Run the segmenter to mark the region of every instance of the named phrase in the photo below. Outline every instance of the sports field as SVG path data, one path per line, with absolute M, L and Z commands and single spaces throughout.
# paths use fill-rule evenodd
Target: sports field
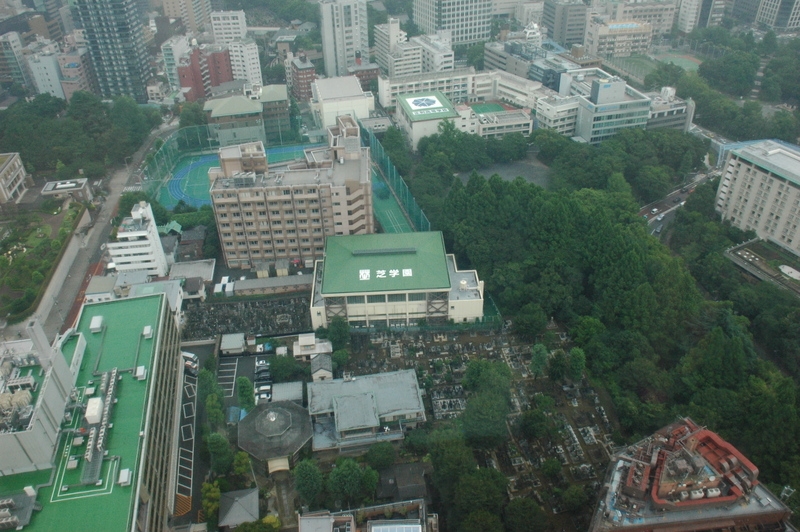
M 501 112 L 506 110 L 502 105 L 495 103 L 482 103 L 480 104 L 474 104 L 470 106 L 475 113 L 478 114 Z
M 655 56 L 658 60 L 665 63 L 669 63 L 671 62 L 678 66 L 679 66 L 688 71 L 697 71 L 701 62 L 699 59 L 689 55 L 681 55 L 666 54 Z
M 210 205 L 208 173 L 209 168 L 219 165 L 218 155 L 214 154 L 184 157 L 174 167 L 172 176 L 164 187 L 160 190 L 158 200 L 165 208 L 172 210 L 181 199 L 187 204 L 198 208 L 204 205 Z M 322 144 L 307 144 L 305 145 L 285 146 L 270 148 L 266 150 L 269 163 L 278 163 L 292 160 L 302 157 L 305 149 L 320 146 Z
M 372 171 L 373 179 L 372 183 L 373 193 L 373 209 L 375 217 L 385 233 L 405 233 L 414 231 L 399 204 L 381 175 L 373 167 Z

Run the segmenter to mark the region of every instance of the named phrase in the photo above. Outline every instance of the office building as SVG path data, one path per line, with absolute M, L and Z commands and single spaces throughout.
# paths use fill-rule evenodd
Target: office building
M 212 10 L 210 0 L 163 0 L 164 16 L 171 18 L 180 18 L 188 31 L 197 34 L 201 33 L 205 25 L 209 23 L 210 19 L 210 14 Z
M 800 1 L 796 0 L 761 0 L 755 18 L 756 22 L 778 30 L 792 30 L 800 27 Z
M 98 92 L 97 84 L 88 49 L 84 47 L 76 47 L 71 50 L 57 56 L 58 61 L 61 71 L 61 84 L 65 100 L 70 101 L 73 94 L 78 91 L 85 91 L 97 94 Z
M 0 155 L 0 203 L 5 203 L 10 202 L 19 203 L 23 196 L 27 190 L 28 186 L 32 185 L 32 180 L 27 173 L 21 160 L 19 153 L 6 153 Z
M 800 147 L 775 140 L 763 140 L 732 150 L 728 156 L 717 193 L 716 209 L 731 225 L 746 231 L 755 231 L 758 237 L 772 242 L 796 255 L 800 255 L 800 236 L 797 229 L 800 219 Z
M 324 128 L 337 125 L 338 117 L 345 114 L 357 119 L 369 118 L 370 114 L 375 108 L 374 95 L 363 90 L 359 81 L 355 76 L 345 76 L 332 78 L 318 79 L 312 85 L 312 94 L 311 107 L 319 127 Z
M 14 83 L 26 87 L 31 87 L 32 84 L 26 62 L 23 56 L 23 48 L 20 36 L 17 32 L 13 31 L 0 35 L 0 82 L 5 83 Z
M 536 129 L 552 129 L 565 136 L 573 137 L 577 126 L 577 121 L 579 105 L 578 97 L 549 96 L 541 98 L 537 101 L 535 117 L 535 125 Z
M 128 96 L 140 103 L 146 103 L 146 83 L 151 73 L 146 50 L 143 26 L 137 4 L 134 0 L 76 0 L 74 6 L 74 16 L 76 23 L 82 27 L 94 68 L 101 97 L 108 98 L 121 95 Z
M 649 116 L 646 127 L 647 130 L 664 128 L 673 129 L 678 129 L 684 132 L 688 132 L 691 126 L 696 106 L 694 102 L 691 98 L 684 100 L 677 97 L 675 88 L 669 87 L 663 87 L 661 91 L 657 93 L 648 93 L 646 94 L 651 100 Z
M 316 261 L 310 311 L 313 328 L 326 327 L 335 316 L 344 317 L 354 328 L 415 326 L 421 321 L 431 324 L 454 322 L 473 322 L 482 320 L 484 299 L 483 284 L 474 270 L 458 271 L 454 256 L 445 252 L 443 238 L 441 232 L 423 232 L 333 237 L 326 238 L 324 260 Z
M 167 275 L 168 269 L 167 260 L 161 244 L 151 206 L 145 202 L 141 202 L 133 206 L 130 217 L 126 217 L 118 227 L 115 241 L 110 241 L 107 245 L 107 250 L 117 272 L 144 271 L 153 276 L 162 277 Z
M 316 451 L 360 447 L 366 447 L 378 441 L 391 441 L 402 440 L 406 429 L 413 429 L 426 421 L 424 404 L 414 369 L 391 372 L 308 383 L 308 409 L 313 425 L 312 449 Z
M 58 63 L 57 55 L 51 51 L 39 54 L 31 54 L 26 57 L 33 84 L 38 94 L 48 93 L 57 98 L 65 99 L 65 97 L 61 83 L 61 70 Z
M 247 28 L 246 19 L 244 11 L 213 11 L 210 16 L 213 36 L 215 44 L 225 44 L 237 40 L 246 38 Z
M 311 61 L 309 61 L 305 53 L 301 53 L 298 57 L 293 57 L 291 52 L 285 61 L 287 76 L 287 85 L 290 90 L 293 97 L 300 102 L 306 102 L 310 100 L 312 96 L 312 85 L 316 78 L 316 71 L 315 67 Z
M 375 57 L 383 72 L 391 78 L 425 72 L 435 72 L 454 69 L 454 55 L 450 31 L 442 30 L 433 35 L 424 35 L 413 37 L 407 41 L 406 33 L 400 29 L 399 19 L 390 18 L 388 23 L 375 26 Z
M 725 0 L 682 0 L 678 9 L 677 22 L 677 31 L 683 34 L 689 34 L 693 29 L 711 27 L 720 25 L 725 12 Z
M 633 55 L 643 55 L 648 53 L 651 44 L 653 31 L 651 26 L 648 22 L 625 21 L 608 21 L 603 17 L 593 16 L 587 25 L 584 41 L 584 46 L 588 53 L 595 56 L 607 58 L 612 57 L 627 57 Z
M 322 0 L 320 4 L 320 26 L 322 41 L 325 70 L 328 77 L 343 76 L 347 74 L 347 67 L 356 64 L 356 60 L 369 56 L 368 26 L 366 0 Z
M 0 498 L 15 500 L 6 513 L 9 523 L 33 532 L 56 530 L 116 530 L 137 531 L 169 529 L 174 512 L 177 470 L 178 415 L 181 384 L 179 333 L 165 296 L 161 294 L 83 305 L 75 326 L 50 347 L 43 333 L 29 326 L 32 346 L 19 350 L 20 358 L 1 367 L 18 371 L 19 382 L 3 392 L 11 392 L 17 420 L 14 432 L 4 432 L 0 438 L 0 460 L 26 465 L 27 472 L 10 472 L 0 484 Z
M 259 263 L 281 259 L 316 259 L 323 255 L 325 238 L 332 235 L 367 234 L 374 232 L 369 148 L 361 147 L 359 127 L 350 116 L 340 116 L 336 127 L 328 127 L 328 147 L 306 149 L 304 161 L 292 161 L 284 164 L 268 165 L 263 145 L 255 143 L 227 147 L 219 150 L 220 166 L 209 169 L 212 205 L 227 268 L 252 268 Z
M 176 35 L 168 39 L 161 45 L 161 49 L 164 60 L 164 67 L 169 86 L 173 91 L 181 87 L 180 78 L 178 72 L 181 57 L 185 56 L 191 48 L 189 38 L 184 35 Z
M 759 469 L 735 447 L 715 433 L 697 424 L 687 417 L 663 428 L 637 443 L 627 446 L 613 456 L 600 491 L 600 498 L 589 528 L 589 532 L 645 532 L 734 530 L 747 532 L 764 530 L 791 531 L 797 530 L 788 522 L 792 511 L 758 480 Z
M 441 30 L 449 30 L 453 45 L 471 44 L 490 40 L 493 5 L 493 0 L 414 0 L 413 7 L 413 19 L 416 25 L 426 34 L 434 34 Z
M 246 38 L 232 41 L 226 44 L 229 50 L 231 67 L 234 80 L 243 80 L 252 85 L 259 85 L 263 83 L 258 47 L 253 39 Z
M 611 1 L 601 5 L 598 10 L 609 16 L 612 21 L 630 21 L 645 22 L 650 24 L 653 32 L 653 36 L 667 35 L 671 33 L 676 11 L 676 0 L 652 0 L 632 1 Z
M 587 5 L 580 0 L 545 0 L 542 17 L 542 24 L 547 30 L 548 37 L 554 41 L 564 46 L 583 43 L 587 14 Z

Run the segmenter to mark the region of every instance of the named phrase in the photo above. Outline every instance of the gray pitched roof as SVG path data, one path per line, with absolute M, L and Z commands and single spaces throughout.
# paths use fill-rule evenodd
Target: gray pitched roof
M 258 489 L 254 488 L 250 489 L 234 491 L 221 494 L 219 512 L 219 527 L 230 526 L 234 527 L 243 523 L 256 521 L 259 519 L 258 500 Z
M 332 365 L 332 358 L 330 354 L 319 354 L 311 359 L 310 367 L 312 376 L 316 372 L 320 370 L 326 370 L 332 373 L 333 370 Z

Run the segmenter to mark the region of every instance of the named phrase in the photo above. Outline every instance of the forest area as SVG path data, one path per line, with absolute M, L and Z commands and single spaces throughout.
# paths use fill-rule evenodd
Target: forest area
M 516 333 L 535 339 L 551 317 L 566 325 L 576 346 L 583 351 L 588 372 L 594 382 L 610 391 L 626 439 L 631 442 L 674 420 L 676 416 L 690 416 L 735 444 L 760 467 L 765 483 L 800 486 L 800 464 L 797 439 L 800 428 L 796 378 L 800 376 L 800 336 L 796 325 L 800 312 L 800 302 L 765 283 L 754 283 L 721 255 L 725 248 L 753 237 L 722 222 L 714 211 L 715 183 L 702 185 L 686 202 L 669 231 L 670 248 L 651 235 L 638 212 L 640 203 L 655 199 L 682 181 L 686 172 L 700 168 L 707 146 L 695 137 L 674 131 L 628 130 L 600 146 L 579 145 L 545 130 L 531 136 L 541 161 L 550 166 L 551 186 L 547 191 L 520 178 L 513 181 L 473 174 L 465 185 L 457 178 L 448 184 L 435 165 L 457 164 L 435 137 L 410 165 L 407 182 L 430 218 L 433 228 L 444 231 L 447 248 L 456 253 L 459 263 L 477 269 L 504 314 L 513 319 Z M 423 192 L 431 188 L 443 193 L 441 199 Z M 399 151 L 390 139 L 388 151 Z M 452 444 L 457 447 L 463 439 L 453 437 Z

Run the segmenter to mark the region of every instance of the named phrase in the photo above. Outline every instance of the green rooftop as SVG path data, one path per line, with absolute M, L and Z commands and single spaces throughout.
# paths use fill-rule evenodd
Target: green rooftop
M 81 485 L 86 445 L 74 446 L 72 434 L 62 438 L 57 451 L 55 469 L 0 478 L 0 493 L 17 491 L 30 484 L 38 489 L 37 503 L 43 508 L 33 513 L 31 523 L 24 529 L 34 531 L 125 531 L 132 530 L 134 503 L 139 475 L 143 439 L 138 436 L 144 428 L 148 392 L 152 382 L 150 371 L 162 320 L 163 294 L 84 305 L 76 330 L 82 333 L 86 346 L 76 382 L 80 401 L 88 401 L 87 388 L 99 388 L 97 372 L 104 372 L 117 367 L 122 378 L 117 383 L 116 402 L 113 406 L 106 441 L 107 456 L 103 459 L 99 484 L 88 486 Z M 67 360 L 73 359 L 79 338 L 73 335 L 62 347 Z M 132 475 L 130 486 L 123 487 L 117 484 L 119 471 L 130 468 Z M 95 316 L 103 316 L 104 331 L 90 333 L 90 323 Z M 148 369 L 148 378 L 139 382 L 131 373 L 138 365 Z M 82 416 L 76 414 L 66 428 L 80 429 Z M 148 324 L 153 328 L 152 338 L 146 339 L 141 333 Z M 69 457 L 79 457 L 77 468 L 67 469 Z M 52 477 L 52 486 L 42 486 Z
M 405 291 L 420 291 L 451 288 L 443 239 L 441 232 L 418 232 L 410 233 L 335 236 L 326 238 L 325 257 L 323 268 L 322 295 L 350 293 Z
M 452 104 L 446 96 L 440 91 L 431 91 L 419 93 L 398 95 L 397 101 L 410 121 L 414 122 L 459 117 Z

